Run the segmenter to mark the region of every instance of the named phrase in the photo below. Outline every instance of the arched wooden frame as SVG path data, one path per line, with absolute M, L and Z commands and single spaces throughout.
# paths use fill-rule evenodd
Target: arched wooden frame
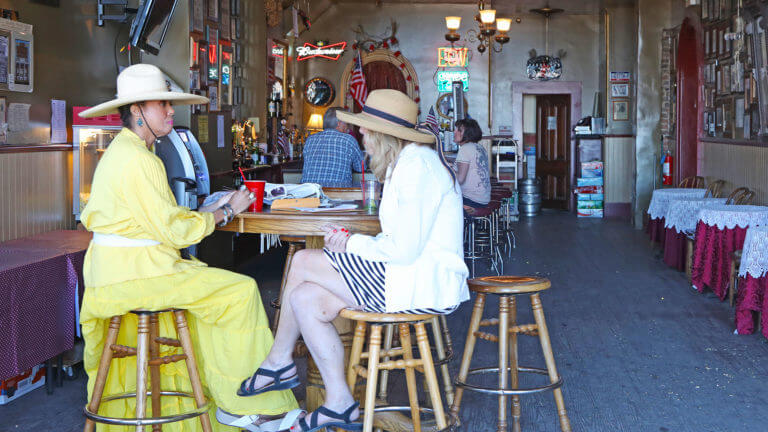
M 404 64 L 404 68 L 401 70 L 406 78 L 410 75 L 412 80 L 406 80 L 407 94 L 412 100 L 418 96 L 417 86 L 419 86 L 416 72 L 411 63 L 402 55 L 395 57 L 394 52 L 388 49 L 378 49 L 369 53 L 363 52 L 361 56 L 363 65 L 376 61 L 382 61 L 390 63 L 400 68 L 400 64 Z M 340 85 L 340 90 L 338 93 L 342 98 L 342 104 L 346 102 L 349 90 L 348 85 L 355 59 L 353 57 L 348 63 L 343 72 Z

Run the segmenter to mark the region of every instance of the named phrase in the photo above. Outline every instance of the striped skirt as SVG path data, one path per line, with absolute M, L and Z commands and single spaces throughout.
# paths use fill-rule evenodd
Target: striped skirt
M 365 311 L 379 313 L 386 313 L 385 300 L 385 284 L 386 268 L 383 262 L 366 260 L 352 253 L 336 253 L 324 248 L 324 253 L 335 270 L 339 272 L 358 304 L 363 306 Z M 433 314 L 450 314 L 459 305 L 444 309 L 437 309 L 427 308 L 398 311 L 392 313 Z

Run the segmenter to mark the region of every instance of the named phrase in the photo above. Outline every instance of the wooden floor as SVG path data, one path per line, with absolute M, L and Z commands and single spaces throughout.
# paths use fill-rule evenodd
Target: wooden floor
M 768 429 L 768 342 L 761 335 L 733 336 L 733 310 L 710 294 L 700 294 L 692 290 L 683 275 L 664 266 L 644 234 L 619 221 L 579 220 L 564 213 L 546 213 L 542 216 L 516 224 L 517 248 L 505 265 L 506 274 L 539 274 L 551 279 L 554 287 L 542 296 L 557 363 L 565 381 L 563 392 L 574 431 L 703 432 L 759 431 Z M 81 407 L 85 404 L 85 379 L 67 382 L 50 397 L 41 389 L 0 408 L 0 432 L 45 431 L 75 432 L 82 429 Z M 464 431 L 495 431 L 496 401 L 492 396 L 467 393 L 461 414 Z M 523 431 L 559 431 L 551 394 L 523 397 Z M 262 287 L 273 292 L 278 281 L 280 255 L 275 252 L 260 262 L 252 262 L 240 269 L 256 277 Z M 458 350 L 462 351 L 471 306 L 468 302 L 449 318 Z M 521 341 L 521 364 L 539 366 L 544 363 L 534 339 L 526 338 Z M 495 362 L 496 346 L 479 340 L 473 367 Z M 533 320 L 527 300 L 520 303 L 520 319 Z M 522 385 L 541 383 L 540 378 L 523 380 Z M 498 303 L 491 301 L 486 310 L 491 313 Z M 458 368 L 458 357 L 451 366 L 454 374 Z M 389 394 L 403 393 L 397 385 Z M 264 293 L 266 303 L 273 295 Z M 389 381 L 401 381 L 397 375 Z

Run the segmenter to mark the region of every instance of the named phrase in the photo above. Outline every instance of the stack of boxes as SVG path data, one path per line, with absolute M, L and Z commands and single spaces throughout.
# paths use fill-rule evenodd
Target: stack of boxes
M 581 175 L 577 180 L 577 186 L 576 190 L 577 198 L 577 217 L 603 218 L 603 212 L 604 195 L 603 188 L 603 161 L 593 161 L 591 162 L 582 162 L 580 167 L 581 171 Z

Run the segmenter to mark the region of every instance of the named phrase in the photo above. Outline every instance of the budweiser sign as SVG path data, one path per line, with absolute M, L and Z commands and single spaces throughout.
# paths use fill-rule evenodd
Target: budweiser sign
M 347 42 L 340 42 L 334 44 L 319 46 L 310 43 L 306 43 L 302 46 L 296 48 L 297 58 L 300 61 L 306 60 L 310 58 L 319 57 L 331 60 L 338 60 L 344 52 Z

